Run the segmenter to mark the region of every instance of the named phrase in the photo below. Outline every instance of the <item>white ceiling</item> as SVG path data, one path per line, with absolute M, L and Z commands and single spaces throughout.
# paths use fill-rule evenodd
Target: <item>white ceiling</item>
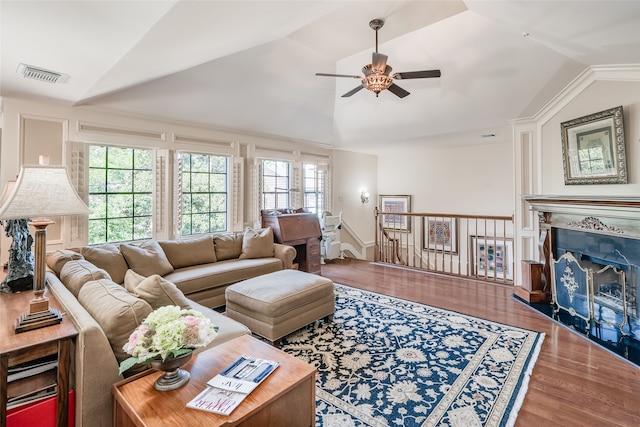
M 640 1 L 358 1 L 265 0 L 251 1 L 14 1 L 0 0 L 1 46 L 0 95 L 74 105 L 90 105 L 112 110 L 322 143 L 363 152 L 394 144 L 452 140 L 450 134 L 465 135 L 471 142 L 487 132 L 508 139 L 508 120 L 533 114 L 589 65 L 640 63 Z M 340 96 L 360 83 L 354 79 L 315 76 L 315 72 L 359 74 L 362 66 L 369 63 L 375 47 L 375 33 L 367 25 L 372 18 L 383 18 L 387 22 L 379 32 L 379 48 L 395 71 L 441 69 L 442 78 L 398 81 L 398 85 L 412 93 L 402 100 L 386 90 L 378 97 L 364 89 L 348 99 Z M 24 78 L 15 72 L 20 62 L 70 75 L 63 84 L 52 84 Z

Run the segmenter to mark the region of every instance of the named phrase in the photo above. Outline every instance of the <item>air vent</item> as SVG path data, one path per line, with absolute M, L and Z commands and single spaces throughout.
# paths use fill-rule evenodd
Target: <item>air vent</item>
M 27 78 L 29 78 L 54 84 L 55 83 L 64 83 L 68 79 L 68 75 L 24 64 L 20 64 L 18 68 L 17 72 Z

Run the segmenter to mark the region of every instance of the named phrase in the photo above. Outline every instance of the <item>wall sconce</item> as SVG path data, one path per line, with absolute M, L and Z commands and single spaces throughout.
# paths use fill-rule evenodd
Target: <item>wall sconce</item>
M 361 195 L 360 193 L 361 199 L 362 204 L 368 203 L 369 202 L 369 198 L 370 194 L 364 190 L 362 190 Z

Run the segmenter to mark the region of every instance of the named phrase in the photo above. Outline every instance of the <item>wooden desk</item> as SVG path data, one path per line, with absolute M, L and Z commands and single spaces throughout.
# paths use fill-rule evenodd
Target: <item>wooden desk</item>
M 58 366 L 56 378 L 57 390 L 57 426 L 66 427 L 68 422 L 68 405 L 70 354 L 71 342 L 73 338 L 77 336 L 77 331 L 68 316 L 64 316 L 60 324 L 55 325 L 16 334 L 14 330 L 16 320 L 19 316 L 29 310 L 29 303 L 33 296 L 32 290 L 12 294 L 0 293 L 0 427 L 6 427 L 7 406 L 8 396 L 10 391 L 7 382 L 8 368 L 14 365 L 31 361 L 47 356 L 57 354 Z M 48 298 L 51 307 L 63 312 L 62 308 L 56 299 L 46 290 L 44 295 Z
M 302 212 L 298 213 L 273 215 L 271 210 L 264 210 L 261 212 L 262 220 L 262 226 L 266 227 L 270 226 L 273 230 L 275 242 L 288 245 L 295 247 L 297 252 L 294 263 L 298 263 L 301 271 L 317 274 L 321 274 L 321 257 L 320 242 L 322 238 L 322 234 L 318 218 L 315 214 Z
M 161 372 L 150 370 L 113 385 L 114 403 L 114 424 L 118 427 L 130 427 L 179 426 L 187 424 L 191 427 L 205 426 L 209 427 L 222 426 L 264 427 L 268 426 L 309 427 L 315 425 L 315 367 L 283 352 L 249 335 L 245 335 L 200 353 L 193 357 L 183 368 L 190 372 L 192 378 L 186 385 L 176 390 L 165 392 L 156 391 L 152 385 Z M 279 361 L 281 365 L 251 393 L 244 400 L 229 416 L 225 416 L 185 407 L 187 403 L 205 389 L 207 381 L 220 372 L 242 354 Z

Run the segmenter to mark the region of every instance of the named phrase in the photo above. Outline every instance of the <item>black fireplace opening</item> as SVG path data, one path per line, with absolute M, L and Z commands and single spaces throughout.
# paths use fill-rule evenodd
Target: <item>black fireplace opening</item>
M 554 244 L 553 261 L 549 267 L 557 269 L 549 280 L 549 287 L 558 290 L 552 303 L 527 303 L 527 304 L 577 332 L 581 333 L 594 342 L 637 365 L 640 366 L 640 300 L 639 296 L 640 284 L 640 240 L 621 236 L 615 236 L 580 230 L 553 228 Z M 591 283 L 586 287 L 579 283 L 584 274 L 573 274 L 571 268 L 578 272 L 586 271 Z M 578 293 L 576 289 L 588 289 L 588 295 Z M 556 283 L 550 283 L 554 276 Z M 564 264 L 557 260 L 565 260 Z M 588 299 L 588 305 L 583 302 Z

